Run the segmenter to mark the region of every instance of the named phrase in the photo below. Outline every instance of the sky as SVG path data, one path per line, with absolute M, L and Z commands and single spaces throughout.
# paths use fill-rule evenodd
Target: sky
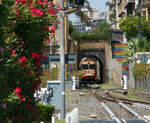
M 99 9 L 98 10 L 100 14 L 102 12 L 106 10 L 105 9 L 106 0 L 87 0 L 90 2 L 90 6 L 93 8 Z M 78 18 L 73 15 L 75 14 L 71 14 L 69 17 L 69 20 L 74 21 L 78 20 L 76 19 Z

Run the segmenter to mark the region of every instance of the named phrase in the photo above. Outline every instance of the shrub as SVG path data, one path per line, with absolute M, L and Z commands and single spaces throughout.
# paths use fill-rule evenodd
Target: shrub
M 133 70 L 135 78 L 149 78 L 150 76 L 150 64 L 143 63 L 139 63 L 139 65 L 137 62 L 134 66 L 134 69 Z
M 37 111 L 36 112 L 38 117 L 37 120 L 38 122 L 43 121 L 44 123 L 49 122 L 50 122 L 55 109 L 54 106 L 50 105 L 37 104 Z
M 48 69 L 46 69 L 42 71 L 41 80 L 42 82 L 40 86 L 40 87 L 44 88 L 45 86 L 46 88 L 47 80 L 58 80 L 59 72 L 60 71 L 56 68 L 54 68 L 50 71 L 49 67 Z
M 44 42 L 49 42 L 49 35 L 55 36 L 56 26 L 56 21 L 52 23 L 52 19 L 53 17 L 57 18 L 57 11 L 56 13 L 57 8 L 53 6 L 52 0 L 40 0 L 42 1 L 36 0 L 0 0 L 0 59 L 0 91 L 1 89 L 0 98 L 0 114 L 4 114 L 0 118 L 1 123 L 9 122 L 14 123 L 32 123 L 32 121 L 36 121 L 37 116 L 36 114 L 35 107 L 36 101 L 34 97 L 34 93 L 38 88 L 42 80 L 38 77 L 41 75 L 41 66 L 40 68 L 41 63 L 40 59 L 42 54 L 41 52 L 44 48 Z

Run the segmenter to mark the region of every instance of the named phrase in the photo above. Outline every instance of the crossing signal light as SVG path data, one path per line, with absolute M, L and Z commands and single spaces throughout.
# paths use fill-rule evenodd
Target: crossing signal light
M 84 0 L 75 0 L 75 4 L 79 6 L 84 6 Z

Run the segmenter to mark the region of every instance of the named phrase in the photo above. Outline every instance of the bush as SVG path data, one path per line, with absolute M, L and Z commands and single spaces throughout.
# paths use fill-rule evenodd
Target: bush
M 59 70 L 56 68 L 54 68 L 50 71 L 49 67 L 48 69 L 43 70 L 42 73 L 41 77 L 40 77 L 42 82 L 40 86 L 41 88 L 45 88 L 47 84 L 47 81 L 50 80 L 58 80 L 59 78 L 58 79 L 59 75 Z
M 149 78 L 150 76 L 150 64 L 142 63 L 137 64 L 137 62 L 134 66 L 134 74 L 135 78 Z
M 66 123 L 66 120 L 61 120 L 57 119 L 56 118 L 55 123 Z
M 34 95 L 35 92 L 39 87 L 41 80 L 39 77 L 41 74 L 41 60 L 42 52 L 45 47 L 43 42 L 49 42 L 49 35 L 53 37 L 55 36 L 56 26 L 57 21 L 54 21 L 54 18 L 57 18 L 57 11 L 56 13 L 57 8 L 53 5 L 52 0 L 41 0 L 39 3 L 39 0 L 0 0 L 0 59 L 0 91 L 1 89 L 0 98 L 0 114 L 4 114 L 0 118 L 0 123 L 32 123 L 32 121 L 36 121 L 37 115 L 35 114 L 36 102 Z
M 36 111 L 38 118 L 37 119 L 38 123 L 41 121 L 45 122 L 43 123 L 50 122 L 52 118 L 52 116 L 53 114 L 55 109 L 54 106 L 50 105 L 37 104 L 37 111 Z

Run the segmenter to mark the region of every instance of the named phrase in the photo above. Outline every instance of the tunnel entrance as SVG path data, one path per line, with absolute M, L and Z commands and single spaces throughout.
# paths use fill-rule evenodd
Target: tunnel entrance
M 78 54 L 78 70 L 81 70 L 82 72 L 81 64 L 82 60 L 86 58 L 87 59 L 91 59 L 95 62 L 96 66 L 95 68 L 96 74 L 95 80 L 99 80 L 99 83 L 103 83 L 107 82 L 107 73 L 106 60 L 105 49 L 103 48 L 99 48 L 101 49 L 84 49 L 79 51 Z

